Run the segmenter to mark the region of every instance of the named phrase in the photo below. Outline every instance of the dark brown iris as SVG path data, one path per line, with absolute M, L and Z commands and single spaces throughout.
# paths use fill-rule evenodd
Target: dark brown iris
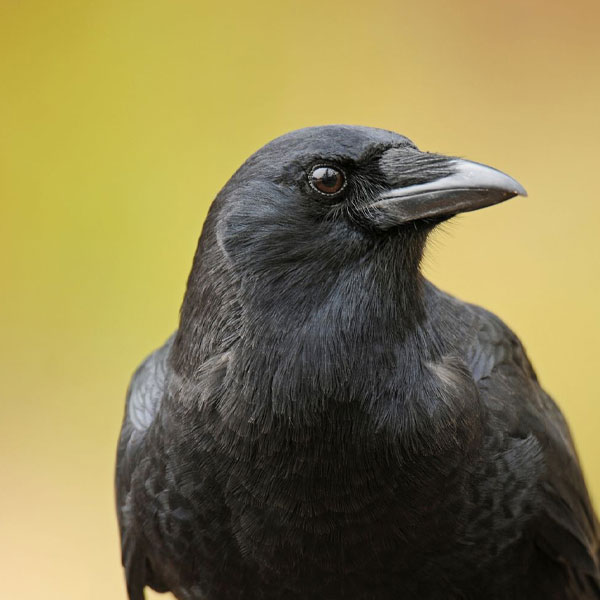
M 345 181 L 343 173 L 335 168 L 328 166 L 317 166 L 312 171 L 309 178 L 312 186 L 318 191 L 324 194 L 332 195 L 337 193 L 344 187 Z

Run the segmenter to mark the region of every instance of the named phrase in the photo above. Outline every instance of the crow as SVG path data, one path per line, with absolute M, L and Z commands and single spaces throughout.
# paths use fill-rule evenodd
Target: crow
M 562 599 L 600 598 L 599 530 L 565 418 L 540 384 L 518 338 L 496 315 L 440 291 L 421 275 L 420 264 L 428 235 L 441 223 L 460 213 L 490 206 L 526 192 L 518 182 L 500 171 L 471 161 L 420 151 L 408 138 L 382 129 L 337 125 L 302 129 L 275 139 L 251 156 L 231 178 L 212 203 L 198 244 L 176 332 L 137 369 L 130 384 L 117 456 L 116 491 L 123 561 L 130 600 L 143 600 L 145 586 L 188 600 Z

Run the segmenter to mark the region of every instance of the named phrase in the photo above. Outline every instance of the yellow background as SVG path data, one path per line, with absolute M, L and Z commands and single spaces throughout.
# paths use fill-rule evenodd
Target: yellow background
M 3 598 L 124 599 L 112 489 L 114 451 L 128 379 L 136 364 L 174 330 L 190 263 L 208 204 L 229 176 L 250 153 L 278 134 L 306 125 L 341 122 L 386 127 L 410 136 L 423 149 L 460 155 L 498 167 L 522 181 L 531 196 L 461 217 L 435 236 L 425 267 L 434 282 L 456 295 L 488 307 L 508 322 L 523 340 L 546 388 L 556 397 L 571 423 L 596 506 L 600 500 L 600 406 L 598 390 L 600 218 L 600 5 L 594 0 L 423 1 L 255 2 L 0 0 L 0 340 L 0 567 Z

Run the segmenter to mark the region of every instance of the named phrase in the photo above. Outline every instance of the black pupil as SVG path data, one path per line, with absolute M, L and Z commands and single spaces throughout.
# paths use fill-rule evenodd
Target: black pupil
M 343 178 L 340 172 L 330 167 L 318 167 L 313 170 L 311 177 L 313 185 L 320 191 L 326 193 L 334 193 L 340 190 L 343 184 Z

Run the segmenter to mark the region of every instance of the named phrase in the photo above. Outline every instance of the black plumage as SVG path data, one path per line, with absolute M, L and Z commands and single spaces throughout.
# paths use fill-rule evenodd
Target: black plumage
M 217 196 L 207 218 L 190 275 L 177 332 L 139 367 L 130 385 L 117 459 L 117 505 L 129 599 L 142 600 L 144 586 L 174 593 L 179 599 L 414 599 L 600 598 L 597 525 L 566 422 L 551 398 L 543 391 L 517 337 L 493 314 L 444 294 L 421 276 L 419 266 L 427 236 L 437 224 L 459 212 L 481 208 L 524 192 L 516 181 L 486 166 L 419 151 L 408 139 L 390 132 L 362 127 L 334 126 L 304 129 L 276 139 L 248 159 Z

